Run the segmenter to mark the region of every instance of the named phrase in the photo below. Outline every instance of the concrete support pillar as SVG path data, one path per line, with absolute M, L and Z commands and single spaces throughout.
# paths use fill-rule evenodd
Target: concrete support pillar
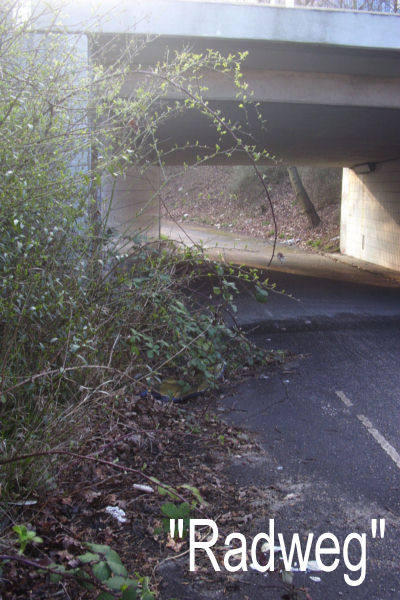
M 377 164 L 374 171 L 363 174 L 358 174 L 351 169 L 344 169 L 342 191 L 340 244 L 342 253 L 385 267 L 395 270 L 400 272 L 400 160 Z
M 158 191 L 160 184 L 160 169 L 156 167 L 148 167 L 144 174 L 140 174 L 139 170 L 134 168 L 128 169 L 125 175 L 115 178 L 107 177 L 103 182 L 101 194 L 102 200 L 102 209 L 103 217 L 108 216 L 108 226 L 116 230 L 122 235 L 131 235 L 140 234 L 150 238 L 158 238 L 160 222 L 160 203 Z

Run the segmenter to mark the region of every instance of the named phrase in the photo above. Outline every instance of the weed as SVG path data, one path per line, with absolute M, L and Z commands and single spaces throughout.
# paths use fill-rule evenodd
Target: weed
M 16 534 L 17 532 L 19 548 L 18 553 L 22 555 L 25 551 L 28 544 L 34 543 L 39 544 L 43 542 L 42 538 L 36 535 L 36 532 L 33 530 L 28 530 L 25 525 L 13 525 L 13 530 Z
M 323 248 L 324 251 L 333 253 L 338 252 L 340 251 L 340 247 L 337 243 L 333 242 L 328 242 Z
M 154 596 L 149 587 L 149 578 L 137 576 L 134 578 L 130 577 L 117 552 L 106 545 L 86 543 L 88 551 L 76 557 L 79 566 L 67 570 L 63 565 L 55 563 L 49 564 L 50 574 L 50 579 L 54 584 L 69 576 L 73 578 L 86 590 L 93 590 L 100 587 L 101 591 L 96 600 L 112 600 L 116 598 L 123 600 L 154 600 Z
M 313 240 L 311 239 L 307 241 L 307 245 L 315 248 L 319 248 L 322 244 L 322 240 L 321 239 Z
M 186 501 L 178 505 L 171 502 L 167 502 L 162 505 L 161 509 L 164 516 L 163 523 L 163 529 L 165 533 L 170 532 L 170 520 L 183 520 L 183 533 L 182 537 L 186 537 L 189 529 L 190 512 L 191 510 L 190 506 Z
M 63 580 L 73 580 L 86 590 L 100 591 L 95 600 L 113 600 L 117 598 L 124 600 L 154 600 L 154 595 L 150 590 L 148 577 L 141 577 L 138 573 L 134 577 L 130 577 L 117 552 L 107 545 L 85 543 L 86 552 L 74 557 L 75 566 L 66 568 L 63 564 L 52 562 L 45 566 L 36 560 L 21 557 L 28 543 L 41 543 L 43 540 L 37 536 L 35 532 L 27 529 L 25 525 L 14 527 L 14 531 L 18 534 L 18 541 L 20 548 L 18 555 L 7 554 L 0 554 L 1 572 L 11 562 L 15 561 L 30 568 L 35 568 L 40 572 L 48 574 L 52 583 L 57 583 Z

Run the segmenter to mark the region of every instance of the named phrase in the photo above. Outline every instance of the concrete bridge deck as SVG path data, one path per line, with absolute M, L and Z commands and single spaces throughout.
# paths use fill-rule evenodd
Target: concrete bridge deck
M 102 62 L 113 63 L 123 47 L 127 37 L 134 35 L 149 36 L 149 42 L 136 60 L 149 65 L 163 58 L 167 49 L 171 52 L 189 46 L 197 53 L 211 48 L 224 53 L 243 51 L 249 52 L 242 71 L 260 104 L 259 111 L 267 126 L 260 131 L 257 115 L 250 111 L 244 118 L 233 86 L 221 77 L 208 76 L 206 97 L 211 105 L 221 109 L 225 115 L 248 129 L 259 149 L 268 151 L 286 164 L 313 164 L 345 167 L 342 200 L 341 249 L 344 254 L 400 271 L 400 16 L 345 11 L 274 7 L 262 5 L 176 0 L 123 0 L 115 7 L 113 0 L 102 4 L 102 12 L 109 7 L 109 14 L 100 26 L 94 17 L 93 5 L 72 0 L 63 16 L 64 31 L 96 33 L 97 50 L 103 47 Z M 192 112 L 181 116 L 158 131 L 158 137 L 166 149 L 196 141 L 213 149 L 218 138 L 208 121 Z M 137 218 L 138 208 L 146 205 L 146 199 L 154 196 L 155 180 L 135 184 L 135 173 L 117 183 L 112 219 L 115 225 L 124 227 Z M 197 153 L 186 148 L 171 155 L 172 163 L 195 162 Z M 123 91 L 124 96 L 134 96 L 138 81 L 133 72 Z M 229 158 L 230 164 L 245 162 L 245 157 L 239 153 Z M 153 205 L 152 220 L 159 213 Z M 170 92 L 170 99 L 175 100 L 178 94 Z
M 271 155 L 288 164 L 313 164 L 350 167 L 367 162 L 379 162 L 400 158 L 400 15 L 303 8 L 270 7 L 265 5 L 185 0 L 122 0 L 115 4 L 114 0 L 87 2 L 70 0 L 62 15 L 63 27 L 70 32 L 97 33 L 95 51 L 105 48 L 100 59 L 106 64 L 114 63 L 126 41 L 131 35 L 149 36 L 149 42 L 134 60 L 144 65 L 153 65 L 164 58 L 167 50 L 173 57 L 174 51 L 187 47 L 200 54 L 210 48 L 223 54 L 247 52 L 243 73 L 265 123 L 265 129 L 260 131 L 259 122 L 251 110 L 246 117 L 240 109 L 235 87 L 229 79 L 211 72 L 205 76 L 204 83 L 208 88 L 203 96 L 234 122 L 243 123 L 243 128 L 250 130 L 259 149 L 267 149 Z M 216 134 L 205 119 L 192 113 L 181 117 L 178 125 L 173 120 L 158 133 L 160 138 L 180 146 L 198 140 L 199 144 L 215 148 Z M 197 153 L 176 152 L 169 156 L 170 162 L 195 161 Z M 133 73 L 121 93 L 129 97 L 140 83 Z M 228 160 L 242 163 L 245 157 L 236 155 Z M 168 93 L 172 100 L 180 96 L 171 88 Z
M 313 164 L 350 167 L 367 162 L 378 162 L 400 158 L 400 16 L 346 11 L 275 7 L 260 5 L 179 0 L 139 0 L 133 3 L 125 1 L 119 3 L 102 25 L 97 48 L 107 47 L 102 59 L 106 64 L 115 61 L 123 46 L 124 34 L 150 35 L 151 40 L 137 57 L 137 62 L 152 65 L 164 58 L 167 48 L 171 56 L 186 46 L 199 54 L 211 48 L 224 54 L 247 52 L 243 73 L 266 125 L 264 131 L 260 131 L 259 122 L 251 110 L 245 118 L 236 96 L 237 89 L 230 80 L 215 73 L 205 74 L 204 84 L 209 89 L 203 94 L 211 106 L 220 108 L 226 116 L 250 130 L 259 149 L 267 149 L 271 155 L 288 164 Z M 192 114 L 180 117 L 179 125 L 172 121 L 160 131 L 160 137 L 182 146 L 188 141 L 198 140 L 201 145 L 215 147 L 215 132 L 205 119 Z M 75 14 L 73 2 L 66 26 L 77 31 L 86 17 L 81 5 Z M 183 152 L 176 152 L 167 159 L 177 164 L 194 158 L 187 149 Z M 122 94 L 129 96 L 139 82 L 134 74 L 127 82 Z M 239 164 L 245 159 L 237 155 L 228 159 Z M 180 97 L 171 88 L 168 95 L 172 100 Z M 225 157 L 220 157 L 218 162 L 226 162 Z

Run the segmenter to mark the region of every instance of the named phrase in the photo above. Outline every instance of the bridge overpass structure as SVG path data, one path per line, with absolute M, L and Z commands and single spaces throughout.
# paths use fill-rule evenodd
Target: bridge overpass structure
M 102 23 L 100 33 L 95 24 L 97 50 L 104 45 L 102 60 L 109 65 L 116 59 L 127 36 L 152 36 L 137 59 L 143 65 L 153 65 L 169 53 L 186 47 L 199 54 L 210 48 L 223 54 L 247 52 L 243 67 L 243 78 L 254 93 L 253 98 L 266 125 L 261 131 L 257 119 L 243 124 L 251 129 L 258 148 L 267 150 L 283 164 L 296 165 L 343 166 L 340 245 L 342 253 L 400 271 L 400 16 L 360 12 L 280 7 L 245 3 L 190 0 L 122 0 Z M 117 182 L 113 203 L 112 221 L 121 228 L 145 206 L 151 220 L 158 215 L 156 203 L 148 202 L 157 187 L 158 172 L 155 168 L 149 180 L 140 180 L 133 171 Z M 216 146 L 215 130 L 201 117 L 187 112 L 158 132 L 161 140 L 183 147 L 187 140 L 198 140 L 200 145 Z M 237 90 L 230 80 L 210 71 L 204 78 L 204 98 L 235 123 L 244 118 L 236 94 Z M 83 23 L 92 21 L 93 6 L 71 1 L 64 23 L 70 32 L 79 31 Z M 177 164 L 196 160 L 192 150 L 184 149 L 171 154 L 170 161 Z M 121 93 L 129 97 L 141 80 L 131 75 Z M 238 153 L 228 159 L 233 165 L 246 163 L 246 157 Z M 180 100 L 182 95 L 172 90 L 168 94 L 171 100 Z M 107 196 L 108 188 L 106 183 L 102 192 Z

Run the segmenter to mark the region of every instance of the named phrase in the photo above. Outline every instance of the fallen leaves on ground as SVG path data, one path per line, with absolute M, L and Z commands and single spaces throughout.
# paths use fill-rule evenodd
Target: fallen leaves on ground
M 89 542 L 108 545 L 117 551 L 129 573 L 138 572 L 151 578 L 156 593 L 160 578 L 156 568 L 162 561 L 187 550 L 187 540 L 176 541 L 162 531 L 162 505 L 167 499 L 158 493 L 156 481 L 166 488 L 178 490 L 181 499 L 195 504 L 192 516 L 218 520 L 221 530 L 228 532 L 245 525 L 252 519 L 251 500 L 259 494 L 256 489 L 236 488 L 227 476 L 226 469 L 231 454 L 253 450 L 257 447 L 254 441 L 220 421 L 215 415 L 206 396 L 183 405 L 159 403 L 150 396 L 144 398 L 122 391 L 112 402 L 112 409 L 100 410 L 91 433 L 91 441 L 76 453 L 118 465 L 119 471 L 109 465 L 77 458 L 66 463 L 60 458 L 57 487 L 37 496 L 37 506 L 26 507 L 15 519 L 20 523 L 26 523 L 43 538 L 43 544 L 27 547 L 26 558 L 47 564 L 54 562 L 73 568 L 77 564 L 76 556 L 85 551 L 84 543 Z M 74 581 L 65 581 L 62 585 L 49 583 L 48 577 L 37 570 L 11 561 L 5 568 L 1 589 L 3 600 L 37 599 L 62 598 L 86 599 L 94 597 L 92 592 L 83 591 Z M 126 522 L 121 522 L 107 511 L 106 507 L 117 507 L 125 514 Z M 197 495 L 204 499 L 204 505 L 199 505 Z M 136 470 L 124 472 L 123 467 Z

